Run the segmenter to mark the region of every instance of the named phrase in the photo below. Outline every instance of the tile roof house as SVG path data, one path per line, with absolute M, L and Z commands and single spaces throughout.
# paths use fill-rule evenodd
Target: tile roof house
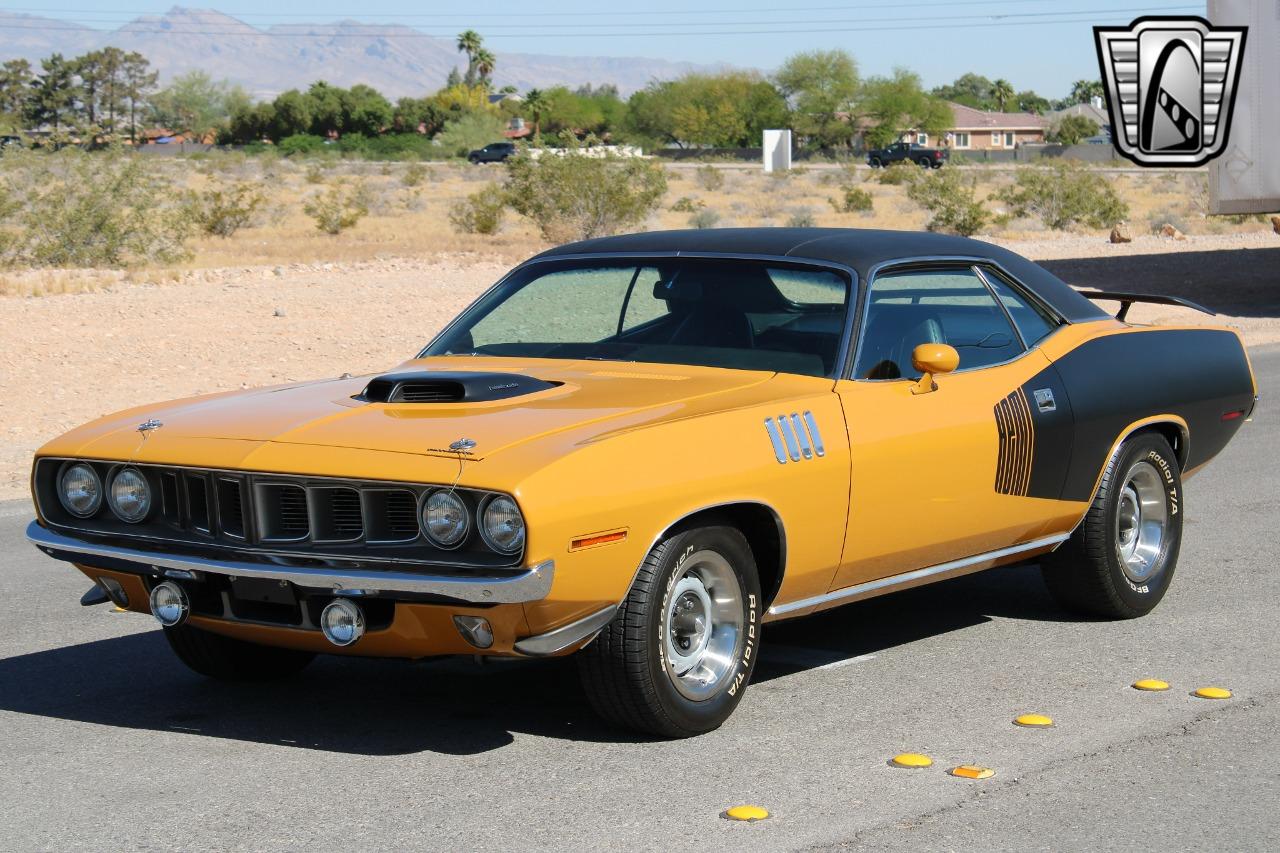
M 1024 143 L 1044 143 L 1048 122 L 1045 117 L 1029 113 L 1010 113 L 985 111 L 952 102 L 947 103 L 953 114 L 953 122 L 943 141 L 946 146 L 959 150 L 1013 149 Z M 916 141 L 928 145 L 928 139 L 920 139 L 918 134 Z
M 1098 103 L 1081 103 L 1059 110 L 1048 113 L 1045 117 L 1050 127 L 1054 127 L 1064 118 L 1071 116 L 1082 116 L 1095 122 L 1109 137 L 1111 120 L 1105 108 Z

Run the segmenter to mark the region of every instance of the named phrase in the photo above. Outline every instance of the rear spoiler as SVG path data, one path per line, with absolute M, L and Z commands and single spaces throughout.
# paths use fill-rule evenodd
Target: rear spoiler
M 1124 321 L 1131 306 L 1137 302 L 1154 304 L 1173 305 L 1192 309 L 1207 314 L 1217 316 L 1215 312 L 1197 303 L 1179 297 L 1151 294 L 1141 294 L 1125 292 L 1085 291 L 1080 291 L 1081 295 L 1090 299 L 1097 299 L 1117 301 L 1122 305 L 1115 318 Z

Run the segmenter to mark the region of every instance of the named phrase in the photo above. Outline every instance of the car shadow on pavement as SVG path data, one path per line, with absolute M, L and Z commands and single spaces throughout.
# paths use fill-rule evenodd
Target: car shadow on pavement
M 1201 304 L 1219 313 L 1244 317 L 1280 317 L 1280 294 L 1274 286 L 1276 269 L 1280 268 L 1280 248 L 1246 249 L 1231 249 L 1052 260 L 1038 261 L 1040 265 L 1070 284 L 1080 287 L 1181 297 Z
M 466 756 L 504 748 L 518 733 L 574 741 L 620 743 L 646 740 L 606 726 L 590 711 L 571 660 L 500 662 L 481 666 L 461 658 L 414 662 L 323 656 L 295 679 L 272 684 L 225 684 L 193 675 L 173 655 L 157 630 L 0 659 L 0 710 L 94 724 L 371 756 L 431 752 Z M 995 615 L 1034 620 L 1060 620 L 1068 618 L 1052 604 L 1034 569 L 1003 569 L 850 605 L 824 614 L 767 628 L 754 680 L 765 681 L 832 661 L 871 653 L 982 624 Z M 813 653 L 811 665 L 780 652 L 800 646 Z

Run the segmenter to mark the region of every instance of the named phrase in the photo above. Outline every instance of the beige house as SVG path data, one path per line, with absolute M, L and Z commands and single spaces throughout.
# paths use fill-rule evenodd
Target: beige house
M 989 112 L 949 102 L 954 122 L 941 141 L 941 146 L 959 150 L 1012 150 L 1023 143 L 1044 143 L 1048 123 L 1044 117 L 1030 113 L 1015 113 Z M 913 141 L 928 145 L 939 145 L 938 141 L 929 139 L 927 134 L 917 133 Z

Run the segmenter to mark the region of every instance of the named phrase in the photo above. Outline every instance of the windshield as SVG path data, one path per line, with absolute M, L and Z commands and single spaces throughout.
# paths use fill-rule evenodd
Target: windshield
M 849 298 L 850 280 L 827 268 L 759 261 L 679 258 L 645 258 L 560 261 L 534 264 L 511 275 L 458 319 L 423 355 L 490 355 L 528 358 L 591 359 L 695 365 L 833 377 Z

